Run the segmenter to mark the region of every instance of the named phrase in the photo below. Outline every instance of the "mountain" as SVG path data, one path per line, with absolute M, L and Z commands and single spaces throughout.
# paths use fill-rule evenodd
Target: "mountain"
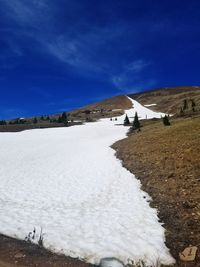
M 200 86 L 180 86 L 178 87 L 165 87 L 153 90 L 140 93 L 137 93 L 129 94 L 129 96 L 139 102 L 143 105 L 151 105 L 153 106 L 148 107 L 156 111 L 160 111 L 171 114 L 179 114 L 184 100 L 194 100 L 197 106 L 200 106 Z M 152 105 L 152 104 L 156 104 L 157 105 Z
M 175 115 L 175 117 L 180 116 L 187 116 L 196 115 L 200 114 L 200 86 L 181 86 L 177 87 L 165 87 L 144 92 L 138 93 L 129 94 L 128 96 L 143 105 L 154 111 L 157 111 Z M 88 105 L 72 111 L 68 112 L 67 113 L 69 123 L 68 126 L 72 126 L 78 123 L 81 123 L 87 121 L 93 121 L 97 120 L 101 118 L 110 118 L 118 116 L 124 114 L 124 110 L 130 109 L 132 105 L 131 101 L 124 95 L 120 95 L 94 103 Z M 7 125 L 0 125 L 0 131 L 19 131 L 27 129 L 39 128 L 60 127 L 65 125 L 62 123 L 58 123 L 58 119 L 61 114 L 53 114 L 55 115 L 43 116 L 36 116 L 37 122 L 38 123 L 34 123 L 35 119 L 34 117 L 7 121 Z M 4 121 L 0 121 L 0 124 L 4 124 Z

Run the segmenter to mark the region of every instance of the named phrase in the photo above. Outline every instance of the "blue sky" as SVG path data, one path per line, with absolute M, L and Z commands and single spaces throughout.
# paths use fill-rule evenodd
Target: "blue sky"
M 0 119 L 54 113 L 68 110 L 115 95 L 135 92 L 163 86 L 188 85 L 199 85 L 200 43 L 200 1 L 129 0 L 5 0 L 0 0 L 0 88 L 1 94 Z

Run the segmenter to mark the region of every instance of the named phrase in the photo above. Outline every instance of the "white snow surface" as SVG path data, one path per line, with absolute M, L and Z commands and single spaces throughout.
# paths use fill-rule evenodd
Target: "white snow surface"
M 145 119 L 160 118 L 166 115 L 164 114 L 166 113 L 156 112 L 155 112 L 151 110 L 146 107 L 145 107 L 138 102 L 128 97 L 128 99 L 132 102 L 133 106 L 133 108 L 128 110 L 126 110 L 126 114 L 127 114 L 131 121 L 133 121 L 135 114 L 136 111 L 138 114 L 139 119 Z M 122 124 L 125 117 L 124 115 L 122 116 L 121 117 L 120 115 L 119 120 Z
M 156 106 L 158 104 L 152 103 L 154 104 L 147 104 L 143 106 L 147 107 Z
M 135 262 L 143 260 L 150 265 L 159 261 L 164 264 L 170 264 L 174 262 L 165 245 L 164 229 L 158 221 L 157 211 L 149 206 L 150 197 L 140 189 L 141 185 L 134 175 L 124 168 L 120 161 L 116 159 L 114 150 L 109 147 L 116 141 L 126 136 L 127 127 L 117 125 L 107 119 L 94 123 L 89 123 L 85 125 L 66 128 L 61 128 L 30 130 L 18 133 L 0 133 L 0 233 L 21 239 L 23 239 L 35 226 L 38 234 L 42 226 L 44 234 L 44 246 L 53 251 L 74 257 L 78 257 L 92 263 L 99 264 L 101 258 L 114 257 L 126 264 L 131 260 Z M 126 112 L 129 116 L 133 116 L 136 110 L 141 118 L 160 117 L 160 114 L 149 110 L 132 99 L 134 108 Z M 125 116 L 120 116 L 116 124 L 123 120 Z

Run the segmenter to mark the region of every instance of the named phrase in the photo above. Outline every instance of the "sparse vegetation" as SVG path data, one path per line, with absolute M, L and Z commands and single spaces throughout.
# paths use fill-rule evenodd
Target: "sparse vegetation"
M 200 243 L 200 219 L 199 206 L 200 200 L 199 196 L 200 184 L 200 171 L 199 167 L 200 157 L 200 141 L 199 137 L 200 125 L 200 117 L 190 117 L 182 119 L 180 118 L 173 119 L 173 127 L 160 127 L 160 121 L 149 121 L 143 122 L 143 130 L 140 135 L 131 135 L 127 138 L 116 143 L 112 147 L 116 149 L 118 158 L 123 161 L 123 165 L 140 179 L 142 183 L 142 189 L 149 193 L 153 200 L 151 205 L 159 210 L 159 218 L 165 224 L 166 234 L 166 243 L 174 257 L 178 260 L 178 254 L 186 247 L 190 244 L 195 245 Z M 198 253 L 196 261 L 189 266 L 200 266 L 200 254 Z M 185 263 L 178 262 L 175 266 L 180 267 L 186 266 Z
M 38 240 L 36 240 L 37 236 L 36 232 L 36 228 L 35 227 L 31 233 L 30 231 L 26 237 L 25 236 L 25 241 L 29 243 L 33 243 L 38 245 L 40 247 L 44 247 L 44 234 L 42 228 L 41 229 L 40 234 Z

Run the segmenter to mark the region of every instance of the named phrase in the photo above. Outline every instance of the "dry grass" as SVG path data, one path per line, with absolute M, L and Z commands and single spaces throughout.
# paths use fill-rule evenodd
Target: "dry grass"
M 180 109 L 183 104 L 183 100 L 186 99 L 188 100 L 193 99 L 198 107 L 198 113 L 200 110 L 200 87 L 195 86 L 183 86 L 181 87 L 163 88 L 143 93 L 139 93 L 130 95 L 132 98 L 138 101 L 142 104 L 144 105 L 149 104 L 154 104 L 152 103 L 158 104 L 155 106 L 150 108 L 156 111 L 160 111 L 171 114 L 178 114 L 180 113 Z
M 172 121 L 172 126 L 164 127 L 161 121 L 148 122 L 140 133 L 130 135 L 129 138 L 120 141 L 113 145 L 117 152 L 117 156 L 123 161 L 124 166 L 137 176 L 141 180 L 143 189 L 148 192 L 153 199 L 152 206 L 159 209 L 159 217 L 164 224 L 166 231 L 166 242 L 174 257 L 178 260 L 178 252 L 182 251 L 187 245 L 200 245 L 200 117 L 196 118 L 178 119 Z M 200 266 L 200 256 L 198 252 L 197 262 L 187 266 Z M 176 266 L 186 266 L 180 263 Z

